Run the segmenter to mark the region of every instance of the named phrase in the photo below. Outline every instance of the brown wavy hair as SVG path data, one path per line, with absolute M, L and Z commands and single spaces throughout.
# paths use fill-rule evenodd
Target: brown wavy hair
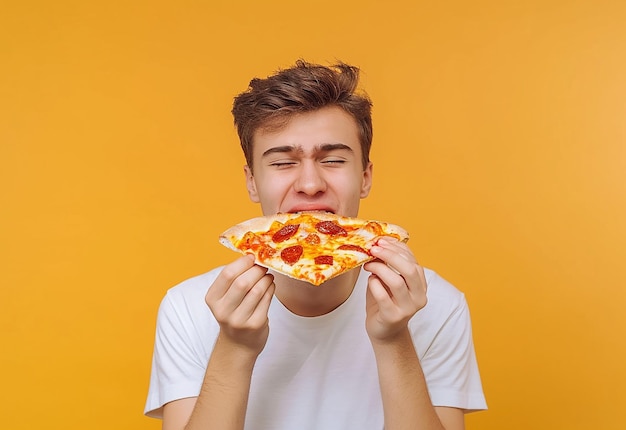
M 248 89 L 234 98 L 232 112 L 242 148 L 248 165 L 252 170 L 252 147 L 254 133 L 258 130 L 278 131 L 287 124 L 292 116 L 301 113 L 314 111 L 329 106 L 340 107 L 354 118 L 357 124 L 362 151 L 362 159 L 363 169 L 367 167 L 373 134 L 371 114 L 372 103 L 369 97 L 363 91 L 357 92 L 360 71 L 357 67 L 341 62 L 328 67 L 299 60 L 292 67 L 279 71 L 264 79 L 255 78 L 250 81 Z

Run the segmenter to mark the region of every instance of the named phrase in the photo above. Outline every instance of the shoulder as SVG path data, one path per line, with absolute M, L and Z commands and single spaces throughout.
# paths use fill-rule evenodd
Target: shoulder
M 171 300 L 184 300 L 190 298 L 194 298 L 201 294 L 203 298 L 208 289 L 222 270 L 223 270 L 224 266 L 220 266 L 210 271 L 185 280 L 171 288 L 167 292 L 165 297 Z
M 438 326 L 446 322 L 452 315 L 465 312 L 467 308 L 467 302 L 464 293 L 457 288 L 433 270 L 425 269 L 425 275 L 427 283 L 427 295 L 428 301 L 426 307 L 417 313 L 412 320 L 413 324 Z
M 442 302 L 453 305 L 457 305 L 465 303 L 465 294 L 433 270 L 429 269 L 425 269 L 425 274 L 427 285 L 427 293 L 429 301 L 433 300 L 437 303 Z
M 159 309 L 159 319 L 161 320 L 165 318 L 169 319 L 174 318 L 179 319 L 203 319 L 212 317 L 210 311 L 205 301 L 205 296 L 209 288 L 222 270 L 224 266 L 220 266 L 206 273 L 187 279 L 171 288 L 166 293 L 161 302 Z

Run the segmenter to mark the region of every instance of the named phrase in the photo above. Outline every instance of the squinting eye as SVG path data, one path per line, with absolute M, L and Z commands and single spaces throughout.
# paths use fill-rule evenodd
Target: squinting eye
M 297 164 L 294 162 L 274 162 L 269 165 L 273 167 L 278 167 L 278 168 L 291 166 Z
M 346 160 L 340 159 L 326 159 L 328 160 L 323 160 L 322 163 L 327 164 L 343 164 L 347 161 Z

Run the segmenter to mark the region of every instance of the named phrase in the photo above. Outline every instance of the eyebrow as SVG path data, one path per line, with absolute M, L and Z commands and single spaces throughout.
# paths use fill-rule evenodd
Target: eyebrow
M 315 152 L 328 152 L 338 150 L 346 150 L 350 152 L 354 152 L 350 146 L 340 143 L 325 143 L 315 147 Z M 299 146 L 284 145 L 284 146 L 273 147 L 265 151 L 262 155 L 262 157 L 277 153 L 303 152 L 302 148 Z

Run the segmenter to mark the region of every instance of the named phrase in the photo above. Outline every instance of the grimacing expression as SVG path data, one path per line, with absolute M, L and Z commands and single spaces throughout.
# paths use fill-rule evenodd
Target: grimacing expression
M 269 215 L 279 212 L 293 212 L 307 210 L 324 210 L 346 216 L 357 216 L 360 200 L 368 196 L 372 182 L 372 164 L 368 163 L 367 168 L 363 168 L 358 130 L 355 120 L 340 107 L 326 107 L 321 109 L 296 115 L 290 119 L 286 126 L 276 131 L 259 130 L 254 134 L 253 147 L 253 169 L 245 165 L 246 182 L 250 198 L 253 202 L 260 203 L 264 215 Z

